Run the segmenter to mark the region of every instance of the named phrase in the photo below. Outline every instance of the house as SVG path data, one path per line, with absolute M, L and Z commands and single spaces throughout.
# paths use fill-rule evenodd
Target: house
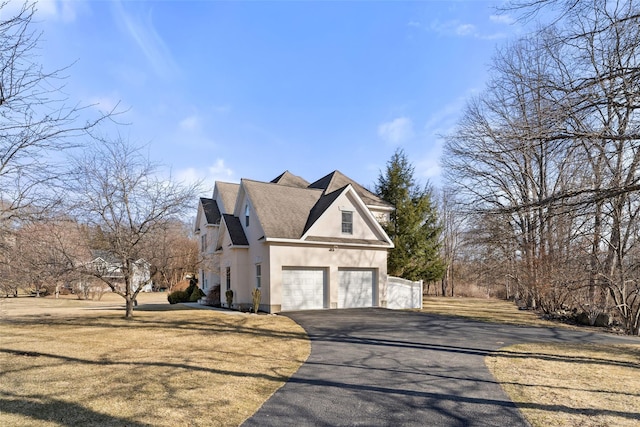
M 111 281 L 124 289 L 124 279 L 122 262 L 107 251 L 95 250 L 92 253 L 92 259 L 87 266 L 89 270 L 94 270 L 102 277 Z M 131 290 L 135 291 L 142 285 L 141 292 L 152 292 L 152 283 L 150 279 L 150 263 L 143 259 L 139 259 L 132 264 L 133 272 Z
M 260 310 L 270 312 L 298 310 L 382 306 L 386 306 L 387 250 L 394 246 L 380 224 L 388 220 L 393 207 L 340 172 L 335 171 L 312 183 L 287 171 L 270 182 L 242 179 L 240 184 L 216 182 L 212 198 L 200 198 L 195 227 L 204 261 L 199 273 L 199 284 L 205 293 L 215 286 L 220 286 L 219 295 L 230 289 L 234 292 L 234 304 L 250 305 L 252 289 L 261 289 Z

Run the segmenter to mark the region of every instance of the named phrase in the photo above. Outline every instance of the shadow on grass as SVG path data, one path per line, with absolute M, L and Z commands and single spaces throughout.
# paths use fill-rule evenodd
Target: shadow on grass
M 4 394 L 10 399 L 0 399 L 0 411 L 19 414 L 46 421 L 54 421 L 64 425 L 78 425 L 79 420 L 92 420 L 93 425 L 123 425 L 138 427 L 147 425 L 120 418 L 93 412 L 77 404 L 51 399 L 44 403 Z M 384 396 L 384 401 L 394 396 L 425 400 L 424 404 L 447 401 L 488 406 L 498 408 L 513 408 L 516 404 L 507 400 L 462 396 L 458 394 L 452 394 L 413 390 L 390 386 L 389 387 L 366 384 L 353 384 L 339 381 L 305 378 L 295 375 L 289 382 L 312 386 L 321 387 L 325 393 L 331 393 L 331 389 L 351 390 L 362 393 L 369 399 L 374 399 L 378 396 Z M 29 352 L 28 356 L 52 358 L 68 363 L 104 365 L 122 365 L 155 366 L 174 369 L 180 369 L 219 374 L 236 377 L 252 377 L 281 382 L 287 380 L 286 376 L 263 374 L 256 374 L 215 369 L 185 364 L 161 362 L 128 362 L 91 360 L 38 352 Z M 616 411 L 601 409 L 573 408 L 562 405 L 549 405 L 529 403 L 521 403 L 518 407 L 573 414 L 581 414 L 588 413 L 594 416 L 600 415 L 621 417 L 633 420 L 640 420 L 640 413 Z M 0 349 L 0 352 L 16 356 L 26 356 L 25 352 L 5 349 Z M 73 418 L 65 422 L 65 415 L 73 414 Z
M 105 312 L 98 315 L 74 315 L 60 316 L 26 315 L 0 319 L 0 324 L 29 327 L 36 326 L 57 326 L 74 327 L 117 328 L 127 329 L 133 327 L 145 329 L 150 332 L 157 330 L 185 329 L 201 334 L 204 339 L 210 334 L 233 333 L 285 339 L 297 339 L 308 340 L 307 333 L 281 330 L 276 323 L 269 324 L 266 316 L 242 316 L 223 314 L 213 310 L 196 309 L 181 305 L 155 304 L 147 304 L 135 309 L 133 318 L 125 319 L 120 312 L 108 307 L 90 308 L 93 312 Z M 178 312 L 183 315 L 179 319 L 161 315 L 162 313 Z M 148 314 L 159 313 L 158 317 L 136 316 L 136 312 Z M 191 318 L 183 316 L 190 310 L 198 315 Z M 256 321 L 263 321 L 264 327 L 255 325 Z
M 35 421 L 36 420 L 55 423 L 62 426 L 77 426 L 81 425 L 108 426 L 147 427 L 152 425 L 137 422 L 126 418 L 116 417 L 93 411 L 78 404 L 51 398 L 47 396 L 22 396 L 5 393 L 0 393 L 0 414 L 13 414 L 25 416 Z
M 48 358 L 67 363 L 76 363 L 88 365 L 93 365 L 110 366 L 115 368 L 119 366 L 158 367 L 173 369 L 182 369 L 191 371 L 223 375 L 235 377 L 251 377 L 274 381 L 282 382 L 287 380 L 288 376 L 263 374 L 264 373 L 250 373 L 210 368 L 200 366 L 181 363 L 159 362 L 148 362 L 101 360 L 97 360 L 85 359 L 48 353 L 31 351 L 26 352 L 24 351 L 0 348 L 0 352 L 8 355 L 37 358 L 40 357 Z

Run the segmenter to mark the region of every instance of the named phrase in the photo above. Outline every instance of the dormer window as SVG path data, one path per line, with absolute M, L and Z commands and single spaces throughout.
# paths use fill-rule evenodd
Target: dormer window
M 250 222 L 249 208 L 248 204 L 246 205 L 245 206 L 245 226 L 248 227 Z
M 349 211 L 342 211 L 342 233 L 345 234 L 353 234 L 353 212 Z

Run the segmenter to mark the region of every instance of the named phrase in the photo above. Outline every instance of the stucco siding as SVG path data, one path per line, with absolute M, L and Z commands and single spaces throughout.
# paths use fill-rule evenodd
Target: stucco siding
M 361 239 L 366 240 L 384 240 L 385 236 L 379 232 L 375 223 L 375 219 L 370 217 L 367 208 L 356 202 L 352 192 L 347 192 L 338 197 L 334 202 L 314 224 L 309 229 L 305 234 L 312 236 Z M 351 234 L 342 233 L 342 211 L 353 212 L 353 225 Z
M 375 249 L 349 248 L 345 247 L 335 248 L 328 246 L 290 246 L 271 244 L 269 248 L 270 265 L 271 269 L 269 273 L 270 293 L 270 304 L 275 312 L 282 303 L 282 267 L 308 267 L 325 268 L 328 272 L 327 277 L 326 296 L 328 308 L 337 308 L 338 298 L 339 268 L 369 268 L 375 269 L 377 282 L 375 287 L 377 294 L 374 299 L 378 306 L 383 299 L 387 276 L 386 265 L 387 253 L 386 249 Z

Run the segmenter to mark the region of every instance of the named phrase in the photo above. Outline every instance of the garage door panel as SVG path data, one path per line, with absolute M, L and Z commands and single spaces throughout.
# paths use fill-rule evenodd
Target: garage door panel
M 320 309 L 324 308 L 324 293 L 326 278 L 326 273 L 324 269 L 320 268 L 284 268 L 282 272 L 282 292 L 281 311 L 313 309 Z
M 372 307 L 374 303 L 375 273 L 373 269 L 354 270 L 342 269 L 339 273 L 338 304 L 338 308 Z

